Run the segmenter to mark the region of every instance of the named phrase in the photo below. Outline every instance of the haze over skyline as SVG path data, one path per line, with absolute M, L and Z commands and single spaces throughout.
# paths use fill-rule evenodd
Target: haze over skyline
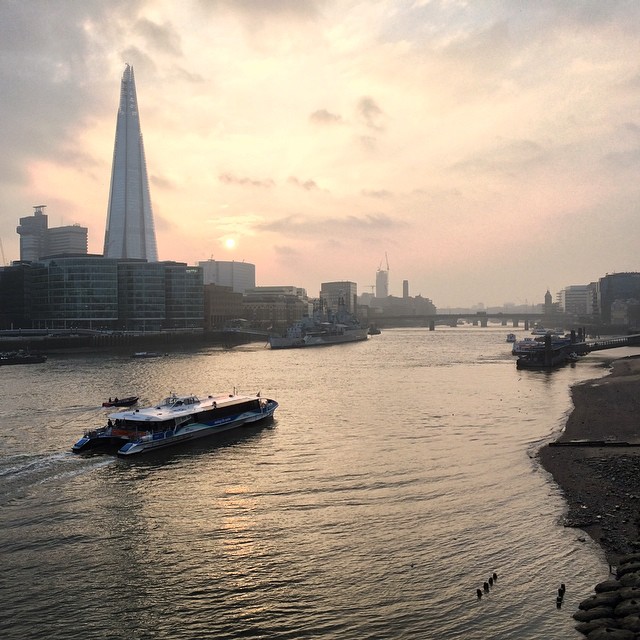
M 361 293 L 371 290 L 377 268 L 389 255 L 391 295 L 402 296 L 402 280 L 409 280 L 411 295 L 429 296 L 437 307 L 542 303 L 545 292 L 598 279 L 607 273 L 639 270 L 640 64 L 640 3 L 544 0 L 534 2 L 440 0 L 187 0 L 179 4 L 164 0 L 61 0 L 0 3 L 1 76 L 0 236 L 7 262 L 19 258 L 18 218 L 31 214 L 33 205 L 46 203 L 50 226 L 78 223 L 89 228 L 89 252 L 102 253 L 120 81 L 126 62 L 134 67 L 160 261 L 244 260 L 255 264 L 258 285 L 294 284 L 316 296 L 322 281 L 353 280 Z

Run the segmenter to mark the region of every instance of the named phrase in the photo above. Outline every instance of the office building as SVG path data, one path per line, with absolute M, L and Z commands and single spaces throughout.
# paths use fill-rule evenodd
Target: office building
M 357 284 L 349 281 L 339 281 L 333 282 L 321 283 L 320 297 L 324 308 L 335 313 L 344 305 L 344 310 L 352 314 L 356 315 L 357 293 Z
M 96 255 L 76 256 L 54 256 L 37 262 L 23 263 L 0 269 L 0 301 L 10 301 L 0 314 L 0 323 L 4 328 L 63 329 L 78 328 L 100 330 L 139 331 L 182 330 L 203 329 L 204 309 L 202 274 L 201 268 L 170 261 L 152 263 L 142 260 L 115 260 Z
M 229 287 L 234 292 L 244 294 L 248 289 L 252 289 L 256 287 L 255 265 L 244 262 L 228 261 L 208 260 L 197 263 L 203 272 L 203 281 L 205 285 L 214 284 L 223 287 Z
M 48 228 L 48 216 L 43 212 L 47 205 L 36 205 L 34 209 L 34 215 L 19 218 L 19 225 L 16 230 L 20 237 L 20 262 L 36 261 L 46 256 L 66 254 L 87 254 L 88 244 L 88 229 L 77 224 L 58 227 Z
M 46 254 L 47 244 L 48 216 L 43 212 L 47 205 L 37 205 L 33 215 L 20 218 L 19 225 L 16 230 L 20 237 L 20 261 L 35 261 Z
M 604 277 L 599 279 L 598 286 L 597 306 L 599 308 L 601 319 L 605 324 L 610 324 L 619 321 L 616 316 L 612 316 L 612 308 L 616 302 L 635 302 L 640 300 L 640 273 L 636 272 L 626 272 L 624 273 L 609 274 Z
M 239 323 L 241 318 L 243 318 L 243 294 L 233 291 L 231 287 L 221 286 L 214 284 L 204 284 L 204 326 L 205 330 L 220 330 L 234 323 Z
M 194 266 L 188 266 L 184 263 L 168 262 L 163 262 L 165 269 L 165 299 L 166 303 L 164 329 L 188 329 L 203 328 L 204 320 L 204 294 L 202 268 Z
M 32 285 L 31 281 L 33 270 L 30 262 L 18 263 L 14 262 L 13 266 L 0 267 L 0 329 L 7 330 L 31 327 L 32 319 L 32 305 L 31 301 Z
M 118 286 L 117 261 L 104 259 L 96 254 L 77 257 L 58 257 L 46 258 L 32 265 L 32 289 L 31 293 L 32 307 L 32 329 L 69 329 L 78 327 L 91 329 L 118 328 Z
M 560 311 L 577 316 L 589 316 L 593 314 L 593 297 L 591 285 L 571 285 L 561 290 L 558 294 L 558 300 Z
M 75 224 L 59 227 L 49 228 L 47 235 L 47 255 L 76 254 L 87 254 L 88 250 L 88 231 L 86 227 Z
M 389 270 L 380 268 L 376 273 L 376 298 L 383 299 L 389 297 Z
M 117 118 L 107 221 L 104 246 L 104 254 L 105 258 L 126 259 L 144 259 L 154 263 L 158 258 L 146 163 L 141 130 L 133 68 L 127 64 L 122 78 L 120 100 Z

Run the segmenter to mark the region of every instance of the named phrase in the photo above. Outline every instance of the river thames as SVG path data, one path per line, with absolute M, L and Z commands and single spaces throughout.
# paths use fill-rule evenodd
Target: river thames
M 561 429 L 571 407 L 569 389 L 574 382 L 605 375 L 605 356 L 594 354 L 554 372 L 518 371 L 505 338 L 509 328 L 390 329 L 362 343 L 312 349 L 271 351 L 259 342 L 227 350 L 213 347 L 168 350 L 167 357 L 139 360 L 126 351 L 52 354 L 45 364 L 0 367 L 0 549 L 2 557 L 0 636 L 4 639 L 293 639 L 306 638 L 383 639 L 579 639 L 571 614 L 608 572 L 602 551 L 580 531 L 563 527 L 564 502 L 561 493 L 535 460 L 536 449 Z M 234 390 L 275 398 L 280 404 L 273 422 L 131 460 L 104 455 L 77 456 L 69 450 L 84 430 L 107 420 L 101 402 L 111 396 L 139 395 L 141 406 L 153 404 L 173 391 L 198 395 Z M 475 593 L 494 571 L 499 579 L 479 601 Z M 562 609 L 556 609 L 556 591 L 561 582 L 568 586 Z

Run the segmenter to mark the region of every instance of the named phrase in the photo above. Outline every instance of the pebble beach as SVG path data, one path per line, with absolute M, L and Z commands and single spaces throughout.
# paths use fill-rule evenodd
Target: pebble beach
M 551 474 L 564 493 L 568 506 L 564 526 L 580 528 L 602 547 L 610 566 L 610 578 L 595 586 L 593 595 L 586 594 L 574 616 L 577 628 L 590 640 L 605 638 L 640 640 L 640 356 L 615 360 L 609 375 L 576 385 L 570 389 L 574 407 L 563 431 L 556 441 L 541 448 L 538 454 L 541 465 Z

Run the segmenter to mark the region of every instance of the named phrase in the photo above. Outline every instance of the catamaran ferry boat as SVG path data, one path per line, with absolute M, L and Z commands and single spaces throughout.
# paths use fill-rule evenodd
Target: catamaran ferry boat
M 72 447 L 72 451 L 77 453 L 99 449 L 116 449 L 117 455 L 126 457 L 163 448 L 169 446 L 271 419 L 279 404 L 274 400 L 261 397 L 259 392 L 256 396 L 236 395 L 235 391 L 231 394 L 209 395 L 202 400 L 193 395 L 178 395 L 173 393 L 156 405 L 145 408 L 125 410 L 109 414 L 106 426 L 87 431 Z

